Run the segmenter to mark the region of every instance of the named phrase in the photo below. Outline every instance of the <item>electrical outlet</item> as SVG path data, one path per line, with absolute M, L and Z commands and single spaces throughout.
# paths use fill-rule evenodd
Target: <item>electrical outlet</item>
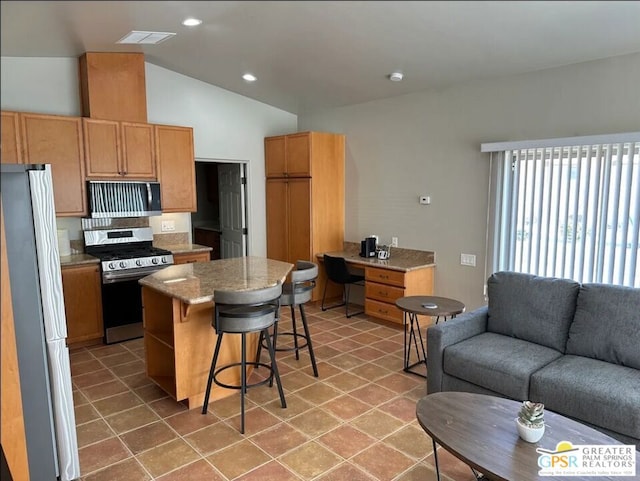
M 471 254 L 467 254 L 461 253 L 460 261 L 461 265 L 467 266 L 471 266 L 475 267 L 476 265 L 476 255 Z
M 391 240 L 391 247 L 398 247 L 398 237 L 392 237 Z
M 163 220 L 161 223 L 161 231 L 164 232 L 170 232 L 175 231 L 175 221 L 173 220 Z

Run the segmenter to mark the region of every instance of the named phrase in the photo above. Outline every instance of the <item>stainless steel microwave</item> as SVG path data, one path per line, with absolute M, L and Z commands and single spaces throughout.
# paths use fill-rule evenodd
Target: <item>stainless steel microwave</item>
M 162 213 L 160 185 L 158 182 L 130 181 L 88 181 L 88 196 L 90 217 L 97 218 L 139 217 L 160 215 Z

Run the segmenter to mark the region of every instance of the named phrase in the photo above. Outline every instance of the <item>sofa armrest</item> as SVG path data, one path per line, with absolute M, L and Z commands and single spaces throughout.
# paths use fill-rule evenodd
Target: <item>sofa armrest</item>
M 427 393 L 438 392 L 442 390 L 443 364 L 444 351 L 446 347 L 480 334 L 486 332 L 487 324 L 487 315 L 488 309 L 486 305 L 473 311 L 466 313 L 455 318 L 437 325 L 431 326 L 427 329 Z

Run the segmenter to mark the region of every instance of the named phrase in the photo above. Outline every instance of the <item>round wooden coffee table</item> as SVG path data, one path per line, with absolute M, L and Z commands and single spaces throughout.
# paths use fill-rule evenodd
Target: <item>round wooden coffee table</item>
M 416 411 L 418 421 L 428 435 L 432 438 L 437 479 L 440 480 L 436 443 L 470 466 L 478 478 L 478 472 L 483 474 L 485 479 L 511 481 L 539 481 L 545 479 L 559 479 L 538 476 L 538 453 L 535 448 L 541 447 L 554 449 L 560 441 L 568 441 L 576 445 L 621 445 L 622 443 L 596 430 L 558 414 L 545 410 L 545 434 L 538 443 L 529 443 L 520 439 L 516 430 L 515 422 L 521 402 L 491 396 L 461 392 L 437 392 L 418 400 Z M 581 477 L 572 476 L 570 481 L 632 479 L 628 477 Z
M 421 332 L 418 315 L 436 317 L 436 325 L 442 317 L 446 322 L 447 317 L 452 318 L 465 311 L 465 305 L 461 302 L 456 300 L 443 297 L 431 296 L 419 296 L 410 296 L 402 297 L 396 300 L 396 306 L 405 313 L 403 318 L 404 326 L 404 371 L 424 377 L 426 376 L 412 369 L 421 364 L 426 365 L 426 353 L 425 346 Z M 417 361 L 410 364 L 411 349 L 412 345 L 415 347 Z M 409 331 L 407 335 L 407 323 L 409 326 Z

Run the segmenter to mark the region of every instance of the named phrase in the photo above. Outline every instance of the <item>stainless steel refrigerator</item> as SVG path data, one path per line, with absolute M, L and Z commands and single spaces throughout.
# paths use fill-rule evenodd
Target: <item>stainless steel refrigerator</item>
M 56 225 L 53 190 L 50 165 L 32 165 L 2 164 L 0 168 L 1 176 L 0 192 L 2 200 L 2 214 L 5 224 L 6 244 L 14 319 L 30 479 L 46 481 L 59 479 L 63 481 L 72 480 L 80 477 L 69 355 L 65 340 L 67 333 Z

